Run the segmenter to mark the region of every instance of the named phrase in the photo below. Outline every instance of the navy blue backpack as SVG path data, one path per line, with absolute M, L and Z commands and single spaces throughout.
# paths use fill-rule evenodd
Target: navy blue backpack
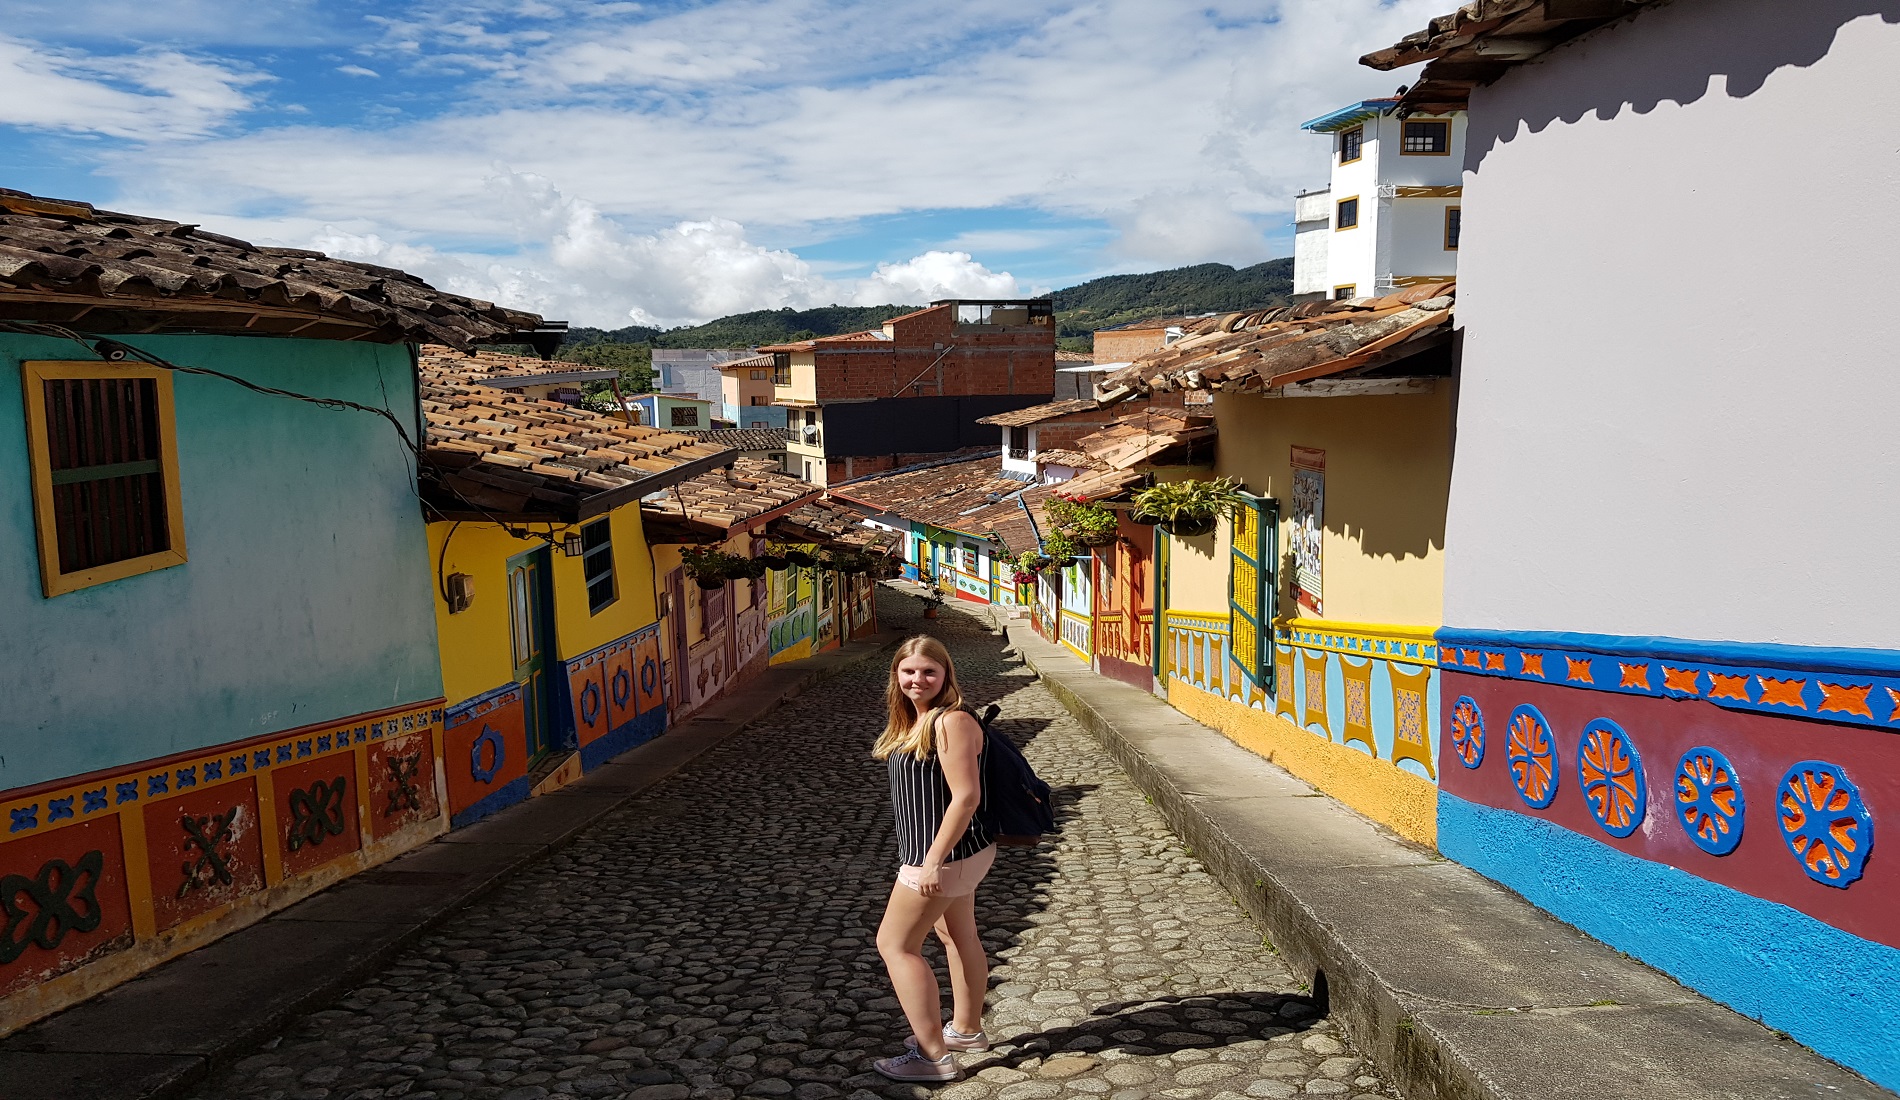
M 1037 845 L 1043 835 L 1057 832 L 1051 788 L 1037 776 L 1018 748 L 990 727 L 1001 708 L 992 702 L 977 716 L 984 732 L 984 797 L 976 816 L 998 845 L 1026 847 Z

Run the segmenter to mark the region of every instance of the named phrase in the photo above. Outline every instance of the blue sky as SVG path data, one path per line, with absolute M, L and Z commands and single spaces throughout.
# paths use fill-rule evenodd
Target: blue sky
M 1179 5 L 1156 2 L 717 0 L 642 3 L 565 0 L 466 0 L 421 4 L 344 0 L 0 0 L 0 185 L 201 224 L 225 233 L 407 268 L 444 287 L 586 324 L 686 323 L 740 310 L 1044 291 L 1100 274 L 1218 261 L 1241 265 L 1289 253 L 1291 195 L 1325 179 L 1325 144 L 1297 124 L 1351 99 L 1388 92 L 1406 77 L 1358 67 L 1356 57 L 1421 27 L 1450 0 L 1290 0 Z

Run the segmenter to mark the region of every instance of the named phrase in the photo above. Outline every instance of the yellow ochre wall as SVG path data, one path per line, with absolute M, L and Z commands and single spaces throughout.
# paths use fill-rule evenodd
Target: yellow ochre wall
M 493 523 L 439 521 L 428 524 L 431 563 L 441 563 L 432 575 L 436 588 L 434 600 L 446 700 L 450 706 L 513 680 L 506 570 L 507 560 L 544 544 L 543 538 L 517 539 Z M 557 547 L 551 555 L 556 658 L 566 660 L 625 636 L 656 621 L 656 602 L 652 571 L 637 504 L 615 509 L 610 515 L 617 599 L 598 614 L 589 614 L 581 559 L 565 557 Z M 450 616 L 442 590 L 443 578 L 458 571 L 474 577 L 475 596 L 468 610 Z M 558 524 L 551 531 L 556 542 L 566 531 Z
M 1322 578 L 1324 618 L 1339 621 L 1435 626 L 1442 624 L 1444 524 L 1449 487 L 1454 410 L 1451 380 L 1442 378 L 1430 394 L 1318 398 L 1267 399 L 1251 395 L 1215 394 L 1214 412 L 1220 431 L 1215 475 L 1239 478 L 1247 491 L 1279 499 L 1281 511 L 1280 552 L 1291 546 L 1292 446 L 1320 448 L 1326 452 Z

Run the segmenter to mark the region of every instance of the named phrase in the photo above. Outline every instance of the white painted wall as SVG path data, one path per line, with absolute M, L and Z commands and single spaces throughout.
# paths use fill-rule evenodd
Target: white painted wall
M 1474 93 L 1458 309 L 1466 333 L 1447 541 L 1446 622 L 1451 625 L 1900 649 L 1900 344 L 1892 295 L 1900 262 L 1900 82 L 1900 27 L 1875 16 L 1829 18 L 1858 4 L 1772 0 L 1680 0 L 1582 38 Z
M 1397 198 L 1386 215 L 1390 218 L 1390 256 L 1382 272 L 1401 277 L 1456 274 L 1458 252 L 1444 248 L 1446 209 L 1462 204 L 1460 198 Z
M 1328 248 L 1330 244 L 1332 208 L 1329 188 L 1295 196 L 1295 224 L 1293 294 L 1328 293 L 1333 285 L 1328 279 Z

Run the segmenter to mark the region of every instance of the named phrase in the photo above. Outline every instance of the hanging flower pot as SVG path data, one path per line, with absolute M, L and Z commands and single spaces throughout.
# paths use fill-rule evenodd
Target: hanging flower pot
M 723 588 L 727 582 L 725 578 L 707 575 L 696 575 L 693 579 L 700 589 L 709 591 Z
M 789 561 L 785 555 L 763 555 L 757 560 L 764 564 L 767 569 L 774 571 L 781 571 L 789 567 Z
M 1108 545 L 1114 542 L 1118 536 L 1114 530 L 1102 531 L 1086 530 L 1077 532 L 1074 536 L 1076 542 L 1085 547 L 1098 547 Z
M 1217 516 L 1185 516 L 1166 525 L 1167 532 L 1172 536 L 1187 538 L 1203 536 L 1212 532 L 1217 524 Z
M 1144 526 L 1153 526 L 1163 523 L 1162 517 L 1137 510 L 1128 515 L 1129 522 Z
M 800 568 L 811 568 L 815 563 L 813 556 L 807 552 L 796 550 L 790 550 L 784 555 L 787 562 L 792 566 Z

